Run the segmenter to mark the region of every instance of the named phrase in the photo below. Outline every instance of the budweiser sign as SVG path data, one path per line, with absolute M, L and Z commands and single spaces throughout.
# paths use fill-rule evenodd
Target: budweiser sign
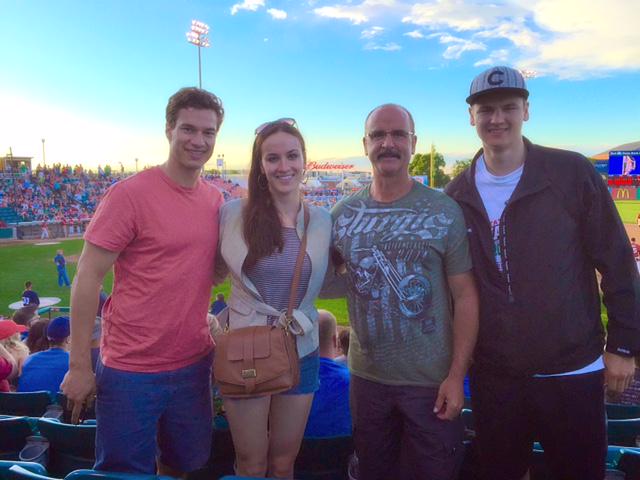
M 307 170 L 325 170 L 329 171 L 334 170 L 349 170 L 354 168 L 354 165 L 350 164 L 343 164 L 324 162 L 325 163 L 315 162 L 311 161 L 306 165 Z

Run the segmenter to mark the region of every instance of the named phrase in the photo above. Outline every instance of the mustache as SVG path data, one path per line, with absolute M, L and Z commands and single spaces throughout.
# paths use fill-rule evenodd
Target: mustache
M 379 159 L 384 156 L 389 157 L 394 157 L 399 159 L 401 156 L 399 150 L 395 148 L 383 148 L 385 149 L 380 149 L 377 155 L 378 160 Z

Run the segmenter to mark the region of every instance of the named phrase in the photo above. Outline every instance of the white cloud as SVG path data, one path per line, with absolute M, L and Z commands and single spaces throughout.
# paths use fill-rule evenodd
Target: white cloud
M 273 19 L 278 20 L 283 20 L 287 18 L 287 12 L 283 10 L 272 8 L 268 9 L 267 8 L 267 12 Z
M 522 21 L 508 22 L 503 22 L 493 28 L 483 30 L 473 35 L 477 38 L 496 39 L 505 39 L 510 41 L 517 47 L 531 48 L 540 43 L 541 39 L 539 34 L 526 27 Z
M 323 17 L 350 21 L 353 25 L 358 25 L 369 22 L 370 19 L 375 16 L 380 16 L 386 13 L 397 11 L 403 7 L 397 0 L 365 0 L 356 5 L 349 4 L 328 6 L 317 8 L 312 11 L 317 15 Z
M 537 71 L 542 74 L 553 74 L 561 78 L 579 78 L 596 75 L 604 75 L 611 70 L 637 70 L 640 56 L 640 30 L 631 26 L 630 21 L 640 17 L 640 6 L 636 0 L 591 0 L 587 6 L 577 0 L 565 0 L 561 2 L 546 0 L 537 0 L 532 3 L 533 20 L 540 28 L 554 34 L 544 36 L 540 42 L 524 53 L 519 66 Z
M 477 30 L 497 23 L 500 19 L 524 14 L 525 10 L 516 5 L 489 3 L 477 1 L 461 0 L 438 0 L 434 3 L 417 3 L 412 6 L 409 14 L 402 19 L 402 23 L 409 23 L 432 28 L 446 27 L 458 31 L 464 31 Z
M 520 68 L 535 70 L 542 75 L 549 74 L 563 78 L 580 78 L 605 75 L 611 71 L 637 71 L 640 54 L 640 30 L 629 25 L 630 19 L 640 18 L 640 5 L 637 0 L 595 0 L 585 3 L 581 0 L 499 0 L 494 3 L 487 3 L 480 0 L 437 0 L 429 3 L 423 2 L 413 4 L 402 22 L 434 30 L 463 33 L 467 43 L 451 43 L 444 53 L 445 58 L 459 58 L 463 52 L 473 50 L 491 50 L 490 56 L 475 62 L 478 66 L 505 62 L 510 58 L 512 64 Z M 504 41 L 510 42 L 510 47 L 505 48 Z M 441 40 L 442 35 L 433 35 Z
M 354 7 L 344 6 L 328 6 L 314 9 L 314 13 L 319 16 L 337 19 L 343 19 L 348 20 L 355 25 L 359 25 L 368 22 L 369 18 L 364 12 Z
M 439 42 L 443 44 L 450 44 L 443 53 L 443 57 L 447 59 L 459 59 L 463 53 L 469 51 L 486 50 L 486 46 L 482 43 L 468 40 L 450 35 L 451 34 L 444 34 L 439 37 Z
M 392 42 L 387 43 L 383 45 L 377 44 L 373 42 L 368 42 L 364 47 L 365 50 L 374 50 L 389 51 L 389 52 L 393 51 L 397 51 L 401 50 L 401 46 L 396 43 Z
M 239 12 L 237 11 L 244 10 L 256 12 L 260 7 L 265 7 L 265 0 L 244 0 L 240 3 L 234 4 L 231 8 L 231 15 L 234 15 Z
M 330 5 L 313 9 L 314 14 L 322 17 L 348 21 L 354 25 L 375 24 L 384 26 L 386 36 L 402 23 L 419 27 L 399 35 L 416 39 L 436 39 L 447 46 L 442 55 L 448 59 L 459 59 L 467 52 L 490 52 L 473 60 L 477 66 L 499 63 L 509 63 L 519 68 L 534 70 L 543 75 L 552 75 L 563 78 L 580 78 L 605 75 L 614 71 L 638 71 L 640 67 L 640 29 L 632 27 L 632 19 L 640 18 L 640 4 L 636 0 L 555 0 L 334 0 Z M 369 42 L 365 49 L 400 49 L 398 43 L 383 44 Z M 378 37 L 379 32 L 367 27 L 360 35 L 366 42 Z M 447 34 L 460 40 L 445 42 Z
M 482 60 L 475 62 L 473 66 L 489 66 L 501 64 L 508 64 L 509 54 L 509 49 L 500 49 L 491 52 L 489 56 Z
M 384 28 L 379 26 L 374 26 L 370 28 L 363 30 L 361 34 L 361 38 L 366 39 L 371 39 L 378 35 L 380 35 L 384 30 Z
M 421 32 L 418 30 L 412 30 L 414 31 L 407 32 L 402 35 L 407 36 L 416 39 L 421 39 L 425 38 L 425 35 Z

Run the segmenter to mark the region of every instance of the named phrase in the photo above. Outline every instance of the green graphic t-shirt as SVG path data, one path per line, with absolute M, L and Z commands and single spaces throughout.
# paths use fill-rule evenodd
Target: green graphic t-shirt
M 457 204 L 444 194 L 415 182 L 409 194 L 392 203 L 380 203 L 371 198 L 369 187 L 339 202 L 332 211 L 333 223 L 333 244 L 346 261 L 349 316 L 353 331 L 350 342 L 349 365 L 354 375 L 384 384 L 434 386 L 439 385 L 449 372 L 452 350 L 452 308 L 446 276 L 470 271 L 471 263 L 463 214 Z

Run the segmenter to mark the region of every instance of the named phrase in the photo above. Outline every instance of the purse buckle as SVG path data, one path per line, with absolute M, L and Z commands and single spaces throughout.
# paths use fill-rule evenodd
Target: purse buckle
M 243 369 L 241 372 L 242 379 L 243 378 L 256 378 L 257 376 L 257 374 L 256 369 L 252 369 Z

